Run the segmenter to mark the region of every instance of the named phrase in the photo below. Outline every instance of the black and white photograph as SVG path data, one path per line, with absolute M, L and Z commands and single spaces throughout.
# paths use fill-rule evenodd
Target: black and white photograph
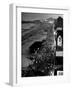
M 50 13 L 52 14 L 44 13 L 33 13 L 25 12 L 21 12 L 21 77 L 28 77 L 45 76 L 63 76 L 63 70 L 64 72 L 63 65 L 63 14 L 58 14 Z

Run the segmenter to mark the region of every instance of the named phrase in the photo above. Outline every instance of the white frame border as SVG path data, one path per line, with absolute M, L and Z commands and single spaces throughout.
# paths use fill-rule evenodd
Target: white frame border
M 18 59 L 17 54 L 18 53 L 17 50 L 18 50 L 17 46 L 18 44 L 17 39 L 19 39 L 20 35 L 19 33 L 18 35 L 18 31 L 17 22 L 18 22 L 17 17 L 17 8 L 21 7 L 24 8 L 36 9 L 39 10 L 39 9 L 42 10 L 44 9 L 46 11 L 47 10 L 48 12 L 48 9 L 53 9 L 54 12 L 57 12 L 57 10 L 59 15 L 60 13 L 59 12 L 60 10 L 62 15 L 63 13 L 65 16 L 65 12 L 66 14 L 67 20 L 66 18 L 67 22 L 69 18 L 68 19 L 69 13 L 68 14 L 69 10 L 67 9 L 62 9 L 58 8 L 60 9 L 54 8 L 47 8 L 33 7 L 25 7 L 22 5 L 15 4 L 11 4 L 10 7 L 10 20 L 9 18 L 10 22 L 10 26 L 9 24 L 10 28 L 10 35 L 9 33 L 10 37 L 9 41 L 10 40 L 9 42 L 11 44 L 9 45 L 10 47 L 9 51 L 10 49 L 10 59 L 9 68 L 10 66 L 9 75 L 9 81 L 10 85 L 14 85 L 15 87 L 15 85 L 30 84 L 31 85 L 35 83 L 36 84 L 44 84 L 53 83 L 58 82 L 56 83 L 61 82 L 61 83 L 64 82 L 68 82 L 70 80 L 69 77 L 69 73 L 68 74 L 67 73 L 68 72 L 69 72 L 69 70 L 69 68 L 68 67 L 66 72 L 67 76 L 66 74 L 66 77 L 60 77 L 60 76 L 56 78 L 57 77 L 52 77 L 54 78 L 50 77 L 46 76 L 47 77 L 37 77 L 23 78 L 21 80 L 20 74 L 19 76 L 20 72 L 21 71 L 18 71 L 20 68 L 19 64 L 16 64 L 21 61 L 16 59 Z M 68 23 L 65 23 L 66 28 L 65 26 L 64 29 L 65 27 L 66 31 L 64 30 L 65 33 L 67 31 L 68 27 L 68 24 L 67 26 Z M 66 64 L 66 66 L 69 67 L 69 63 L 67 66 L 68 61 Z M 64 33 L 65 38 L 66 37 L 67 33 L 66 35 Z M 66 51 L 65 48 L 64 51 Z M 63 58 L 67 59 L 65 57 Z M 26 11 L 28 12 L 27 9 Z M 41 82 L 44 81 L 43 83 Z M 67 55 L 63 55 L 65 56 Z M 59 77 L 59 81 L 58 79 Z

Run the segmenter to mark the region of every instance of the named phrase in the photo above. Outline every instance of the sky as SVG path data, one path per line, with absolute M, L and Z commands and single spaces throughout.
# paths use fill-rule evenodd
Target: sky
M 45 14 L 41 13 L 26 13 L 22 12 L 22 21 L 26 21 L 37 20 L 44 20 L 50 18 L 55 18 L 55 19 L 59 17 L 59 16 L 63 17 L 63 15 L 57 14 L 50 14 L 46 13 L 48 14 L 43 13 Z

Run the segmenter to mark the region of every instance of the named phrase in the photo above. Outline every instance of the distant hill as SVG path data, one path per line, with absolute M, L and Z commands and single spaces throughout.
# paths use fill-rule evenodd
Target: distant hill
M 27 23 L 41 23 L 41 21 L 39 20 L 35 20 L 33 21 L 22 21 L 22 24 Z

